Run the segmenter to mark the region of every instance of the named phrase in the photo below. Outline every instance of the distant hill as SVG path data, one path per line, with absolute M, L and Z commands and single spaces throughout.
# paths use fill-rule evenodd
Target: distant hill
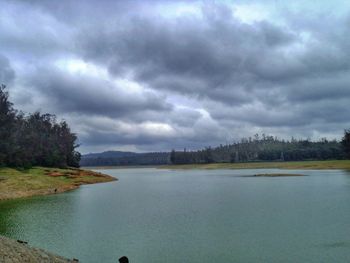
M 115 158 L 126 157 L 135 156 L 138 154 L 134 152 L 112 151 L 104 151 L 106 152 L 98 153 L 92 153 L 86 154 L 81 157 L 86 158 Z
M 82 155 L 80 163 L 81 166 L 117 166 L 140 165 L 155 165 L 170 164 L 170 153 L 166 152 L 161 152 L 139 153 L 132 152 L 114 151 L 107 151 L 100 153 L 91 153 L 84 155 Z

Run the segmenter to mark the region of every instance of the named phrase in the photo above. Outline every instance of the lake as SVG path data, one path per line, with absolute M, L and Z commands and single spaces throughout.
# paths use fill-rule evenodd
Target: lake
M 127 255 L 131 263 L 142 262 L 278 262 L 347 262 L 350 257 L 350 173 L 345 171 L 288 170 L 270 169 L 248 170 L 170 170 L 150 168 L 131 168 L 129 169 L 111 169 L 98 171 L 120 178 L 116 182 L 84 186 L 77 190 L 62 194 L 18 200 L 0 202 L 0 234 L 17 239 L 28 240 L 30 245 L 37 246 L 70 258 L 77 258 L 84 262 L 116 262 L 120 256 Z M 309 176 L 297 177 L 244 177 L 248 174 L 273 173 L 301 173 Z

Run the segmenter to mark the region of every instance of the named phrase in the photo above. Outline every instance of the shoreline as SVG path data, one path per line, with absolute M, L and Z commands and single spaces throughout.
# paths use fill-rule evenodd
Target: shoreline
M 109 169 L 150 168 L 162 169 L 181 170 L 202 169 L 206 170 L 209 169 L 267 169 L 306 170 L 350 170 L 350 160 L 325 160 L 323 161 L 286 161 L 264 162 L 253 162 L 231 163 L 221 163 L 199 164 L 172 164 L 158 165 L 122 166 L 86 166 L 81 168 L 87 169 L 100 170 Z
M 180 164 L 159 166 L 158 168 L 161 169 L 187 170 L 196 169 L 204 169 L 208 170 L 213 169 L 271 169 L 304 170 L 350 170 L 350 160 L 327 160 L 323 161 L 294 161 L 286 162 L 288 161 L 270 162 L 258 162 L 236 163 L 221 163 L 199 164 Z
M 18 240 L 11 239 L 7 237 L 0 235 L 0 262 L 45 262 L 60 263 L 79 262 L 78 259 L 69 259 L 56 254 L 52 253 L 40 248 L 33 247 L 27 244 L 27 242 Z
M 0 169 L 0 201 L 46 195 L 57 194 L 77 189 L 82 185 L 91 184 L 110 182 L 119 180 L 117 178 L 104 174 L 84 169 L 73 168 L 61 169 L 56 168 L 36 167 L 25 170 L 21 170 L 5 167 Z

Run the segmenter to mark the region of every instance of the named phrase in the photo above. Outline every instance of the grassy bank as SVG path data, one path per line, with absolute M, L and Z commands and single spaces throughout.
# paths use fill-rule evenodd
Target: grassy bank
M 341 169 L 350 170 L 350 160 L 333 160 L 329 161 L 311 161 L 289 162 L 262 162 L 240 163 L 223 163 L 201 164 L 175 165 L 169 165 L 163 166 L 160 168 L 169 169 L 257 169 L 268 168 L 291 169 Z
M 4 167 L 6 168 L 0 168 L 0 200 L 10 199 L 33 196 L 59 193 L 75 189 L 84 184 L 90 184 L 114 181 L 116 178 L 106 175 L 86 170 L 76 169 L 64 169 L 50 168 L 36 167 L 24 170 L 20 170 Z

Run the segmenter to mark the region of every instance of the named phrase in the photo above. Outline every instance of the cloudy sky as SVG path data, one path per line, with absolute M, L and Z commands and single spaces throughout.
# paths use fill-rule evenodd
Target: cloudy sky
M 0 0 L 0 82 L 7 85 L 16 108 L 26 112 L 39 111 L 52 113 L 68 121 L 73 131 L 77 133 L 81 144 L 80 151 L 84 153 L 111 150 L 154 151 L 187 148 L 191 149 L 231 142 L 242 137 L 262 133 L 274 135 L 284 138 L 305 137 L 316 139 L 323 137 L 340 138 L 344 128 L 350 128 L 350 1 L 279 1 L 275 0 L 245 1 L 67 1 L 30 1 Z

